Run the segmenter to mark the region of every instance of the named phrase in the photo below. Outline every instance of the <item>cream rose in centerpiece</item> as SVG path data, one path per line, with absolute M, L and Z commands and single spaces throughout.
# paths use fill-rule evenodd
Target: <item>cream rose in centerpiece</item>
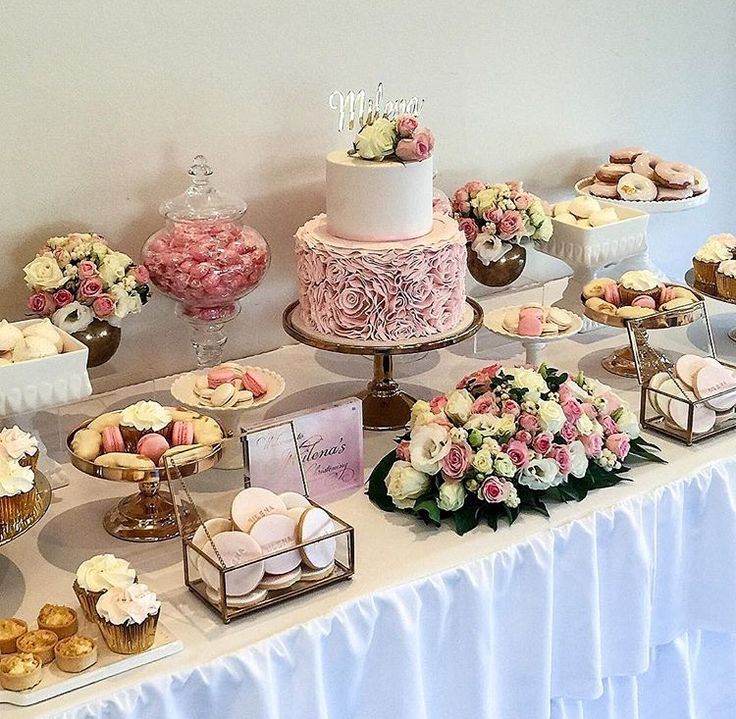
M 385 480 L 387 492 L 397 507 L 401 509 L 413 508 L 416 500 L 427 492 L 430 486 L 430 479 L 428 475 L 417 470 L 408 462 L 399 460 L 392 467 Z
M 59 288 L 67 282 L 69 278 L 65 277 L 56 260 L 52 257 L 41 256 L 34 259 L 24 267 L 24 274 L 26 283 L 31 289 L 54 290 Z
M 412 431 L 409 443 L 409 448 L 412 467 L 418 471 L 427 474 L 435 474 L 439 472 L 443 458 L 450 452 L 451 442 L 448 429 L 441 425 L 434 423 L 417 427 Z

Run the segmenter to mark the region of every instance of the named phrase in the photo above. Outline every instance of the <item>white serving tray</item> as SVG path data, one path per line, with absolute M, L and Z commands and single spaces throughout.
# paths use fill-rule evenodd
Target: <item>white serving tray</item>
M 677 212 L 694 208 L 702 205 L 708 202 L 710 194 L 710 188 L 703 193 L 699 195 L 684 199 L 675 200 L 649 201 L 631 201 L 609 198 L 603 198 L 591 195 L 602 203 L 609 203 L 618 206 L 624 206 L 634 209 L 638 209 L 650 214 Z M 588 193 L 583 192 L 584 188 L 593 183 L 593 177 L 587 177 L 578 181 L 574 186 L 577 193 L 582 195 Z
M 54 356 L 26 361 L 0 367 L 0 416 L 24 413 L 80 400 L 92 394 L 92 389 L 87 371 L 88 350 L 85 345 L 64 331 L 59 330 L 64 339 L 64 352 Z M 38 320 L 28 320 L 14 323 L 19 329 L 39 321 Z
M 40 683 L 31 689 L 19 692 L 0 689 L 0 704 L 4 703 L 20 706 L 29 706 L 72 691 L 153 662 L 183 650 L 183 644 L 172 635 L 160 621 L 157 627 L 155 643 L 151 648 L 144 652 L 132 655 L 115 654 L 108 649 L 98 629 L 92 624 L 83 619 L 80 611 L 80 626 L 79 633 L 96 638 L 98 650 L 98 662 L 81 673 L 66 673 L 59 670 L 54 662 L 45 666 L 43 678 Z

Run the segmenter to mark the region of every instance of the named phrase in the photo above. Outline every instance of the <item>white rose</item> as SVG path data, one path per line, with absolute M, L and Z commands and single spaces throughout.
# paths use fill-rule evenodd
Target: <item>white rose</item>
M 54 290 L 59 288 L 68 281 L 55 259 L 51 257 L 37 257 L 24 267 L 25 280 L 30 289 Z
M 587 471 L 589 462 L 588 458 L 587 458 L 584 446 L 578 439 L 569 444 L 569 449 L 571 456 L 571 474 L 578 478 L 584 477 Z
M 396 507 L 403 509 L 414 508 L 415 500 L 427 492 L 430 486 L 430 478 L 425 474 L 414 469 L 407 461 L 396 461 L 392 467 L 385 480 L 387 491 Z
M 516 472 L 516 468 L 508 454 L 502 452 L 497 455 L 494 460 L 493 467 L 496 474 L 503 477 L 513 477 Z
M 635 413 L 629 409 L 624 407 L 620 412 L 616 421 L 616 423 L 620 431 L 628 435 L 631 439 L 635 439 L 639 437 L 641 432 L 639 421 Z
M 452 391 L 448 396 L 448 401 L 444 408 L 445 414 L 451 419 L 462 424 L 468 421 L 471 415 L 471 411 L 474 399 L 466 389 Z
M 546 458 L 540 459 L 532 459 L 522 471 L 518 481 L 522 484 L 536 490 L 544 490 L 559 484 L 565 479 L 558 471 L 558 465 L 555 460 Z
M 411 408 L 411 414 L 409 424 L 410 429 L 428 423 L 432 421 L 432 412 L 429 403 L 423 400 L 417 400 Z
M 538 415 L 539 422 L 542 429 L 549 432 L 554 435 L 559 432 L 566 420 L 565 415 L 559 403 L 553 400 L 544 400 L 539 402 Z
M 584 414 L 576 421 L 576 427 L 580 434 L 587 435 L 585 436 L 592 434 L 595 430 L 595 424 L 591 418 Z
M 365 126 L 356 137 L 354 144 L 357 154 L 362 158 L 368 160 L 381 160 L 394 152 L 398 136 L 396 131 L 395 122 L 382 117 L 377 119 L 371 124 Z
M 456 443 L 467 441 L 468 436 L 468 432 L 464 429 L 459 427 L 452 427 L 449 432 L 451 440 Z
M 482 447 L 488 450 L 494 456 L 501 451 L 501 447 L 499 443 L 494 439 L 486 436 L 482 443 Z
M 496 427 L 494 434 L 498 436 L 512 434 L 516 432 L 516 421 L 513 415 L 507 414 L 501 415 L 501 417 Z
M 464 429 L 469 431 L 473 430 L 477 430 L 484 436 L 491 436 L 498 433 L 498 428 L 501 422 L 501 418 L 490 414 L 479 414 L 472 415 L 464 425 Z
M 509 368 L 507 373 L 513 376 L 512 386 L 529 390 L 542 394 L 549 391 L 548 385 L 542 376 L 536 370 L 520 367 Z
M 493 458 L 489 449 L 482 447 L 475 455 L 472 462 L 472 466 L 479 472 L 482 474 L 491 474 L 493 470 Z
M 113 285 L 120 280 L 124 278 L 128 267 L 132 264 L 131 258 L 123 252 L 109 252 L 102 260 L 99 267 L 99 275 L 108 287 Z
M 448 429 L 438 424 L 433 423 L 415 427 L 412 431 L 409 446 L 411 465 L 417 471 L 432 475 L 439 472 L 441 461 L 449 452 L 451 444 Z
M 463 506 L 465 499 L 466 491 L 461 482 L 448 483 L 446 482 L 439 487 L 439 493 L 436 501 L 439 509 L 445 511 L 457 511 Z

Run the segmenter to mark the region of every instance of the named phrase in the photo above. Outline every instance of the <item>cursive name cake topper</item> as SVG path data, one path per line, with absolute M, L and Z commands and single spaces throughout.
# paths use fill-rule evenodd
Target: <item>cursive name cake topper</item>
M 400 98 L 384 101 L 383 94 L 384 94 L 383 83 L 379 83 L 374 98 L 366 98 L 366 92 L 362 89 L 356 93 L 352 89 L 346 93 L 336 90 L 329 95 L 329 104 L 330 108 L 338 111 L 338 129 L 341 133 L 344 129 L 353 130 L 357 124 L 359 128 L 372 123 L 379 117 L 394 119 L 397 115 L 407 113 L 418 117 L 425 101 L 414 96 L 408 99 Z

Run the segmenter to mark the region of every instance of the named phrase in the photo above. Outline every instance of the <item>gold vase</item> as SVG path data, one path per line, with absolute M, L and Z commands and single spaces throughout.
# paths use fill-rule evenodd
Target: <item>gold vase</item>
M 88 367 L 97 367 L 109 361 L 114 355 L 120 345 L 121 337 L 121 328 L 113 326 L 105 321 L 94 319 L 86 329 L 72 334 L 74 337 L 88 347 L 89 352 L 87 364 Z
M 483 265 L 477 254 L 469 245 L 467 249 L 467 263 L 471 276 L 480 284 L 491 287 L 503 287 L 509 285 L 521 276 L 526 263 L 526 248 L 519 244 L 512 244 L 507 252 L 499 260 L 492 262 L 488 265 Z

